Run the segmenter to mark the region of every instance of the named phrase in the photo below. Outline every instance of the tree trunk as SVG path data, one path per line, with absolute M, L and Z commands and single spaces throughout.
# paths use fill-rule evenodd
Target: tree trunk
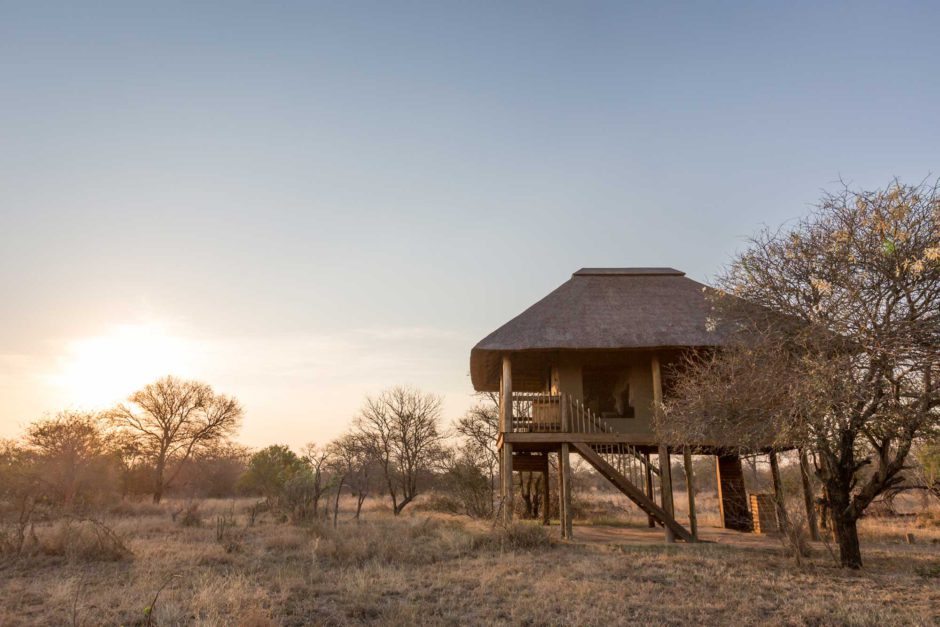
M 155 470 L 153 493 L 152 500 L 154 504 L 159 504 L 162 499 L 164 487 L 164 478 L 165 462 L 161 460 L 157 462 Z
M 845 568 L 860 569 L 862 565 L 862 561 L 857 530 L 857 518 L 850 513 L 851 498 L 851 481 L 841 481 L 836 476 L 833 481 L 827 482 L 826 491 L 833 534 L 839 547 L 840 557 L 840 565 Z
M 857 528 L 857 521 L 843 516 L 833 515 L 833 530 L 839 547 L 840 555 L 840 563 L 842 567 L 856 569 L 861 569 L 862 563 Z
M 404 509 L 414 498 L 410 496 L 404 498 L 401 502 L 396 504 L 393 509 L 394 515 L 398 516 Z
M 333 525 L 334 529 L 337 528 L 338 518 L 338 508 L 342 489 L 344 481 L 340 480 L 339 484 L 338 484 L 334 503 L 333 514 Z

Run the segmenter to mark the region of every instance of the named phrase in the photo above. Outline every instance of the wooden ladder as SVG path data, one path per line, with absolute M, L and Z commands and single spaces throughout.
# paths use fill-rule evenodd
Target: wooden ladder
M 690 532 L 680 524 L 662 508 L 652 501 L 642 490 L 632 483 L 612 465 L 602 457 L 588 444 L 580 442 L 571 443 L 575 450 L 603 476 L 613 484 L 645 512 L 663 525 L 671 530 L 675 537 L 688 542 L 694 541 Z

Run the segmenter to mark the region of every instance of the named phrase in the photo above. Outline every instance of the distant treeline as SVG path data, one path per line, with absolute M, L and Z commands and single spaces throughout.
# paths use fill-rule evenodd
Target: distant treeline
M 44 513 L 94 511 L 123 500 L 160 499 L 167 495 L 188 498 L 255 496 L 294 519 L 336 516 L 341 496 L 354 497 L 356 518 L 367 496 L 384 497 L 397 515 L 419 495 L 436 487 L 436 506 L 461 514 L 489 517 L 496 506 L 498 413 L 494 399 L 486 397 L 445 432 L 442 426 L 440 397 L 400 386 L 365 399 L 362 410 L 350 422 L 350 429 L 334 441 L 297 447 L 276 444 L 256 451 L 233 442 L 243 413 L 237 399 L 218 394 L 205 384 L 166 376 L 131 395 L 125 403 L 103 412 L 64 411 L 31 423 L 20 439 L 0 441 L 0 508 L 20 519 Z M 537 516 L 541 506 L 538 488 L 529 477 L 519 477 L 525 499 L 521 515 Z

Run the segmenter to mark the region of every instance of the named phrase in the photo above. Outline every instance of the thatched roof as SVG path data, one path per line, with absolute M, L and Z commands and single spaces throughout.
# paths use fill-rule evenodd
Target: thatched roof
M 711 288 L 685 277 L 684 273 L 671 268 L 584 268 L 573 274 L 571 279 L 479 342 L 471 351 L 471 376 L 475 390 L 498 390 L 501 355 L 507 351 L 612 350 L 717 346 L 723 343 L 723 333 L 709 327 L 710 306 L 705 294 Z

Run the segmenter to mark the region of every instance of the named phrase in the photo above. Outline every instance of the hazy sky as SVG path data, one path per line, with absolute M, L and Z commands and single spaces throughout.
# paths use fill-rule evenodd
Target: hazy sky
M 106 406 L 164 372 L 199 378 L 242 399 L 247 411 L 241 440 L 252 445 L 322 441 L 341 432 L 366 395 L 400 382 L 445 395 L 448 419 L 472 402 L 467 360 L 473 344 L 584 266 L 669 265 L 706 282 L 757 227 L 798 217 L 841 177 L 858 186 L 881 186 L 897 175 L 911 182 L 940 173 L 940 7 L 937 3 L 664 3 L 503 2 L 161 3 L 0 2 L 0 437 L 12 437 L 37 416 L 63 408 Z

